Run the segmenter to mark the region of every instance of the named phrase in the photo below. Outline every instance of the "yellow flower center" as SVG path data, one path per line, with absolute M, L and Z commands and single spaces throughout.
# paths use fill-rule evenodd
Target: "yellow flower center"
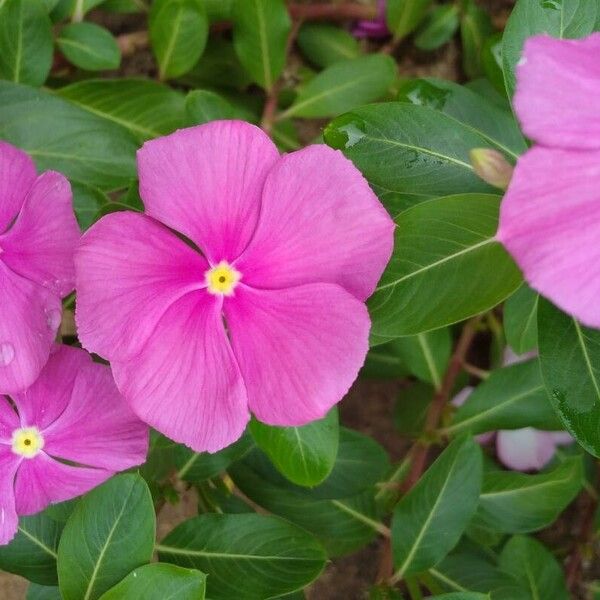
M 12 437 L 12 451 L 16 454 L 28 458 L 33 458 L 44 448 L 44 440 L 39 430 L 35 427 L 30 427 L 28 428 L 21 428 L 14 431 Z
M 218 295 L 231 296 L 235 287 L 241 278 L 241 274 L 234 268 L 225 261 L 221 261 L 219 264 L 206 271 L 205 275 L 208 291 L 213 294 Z

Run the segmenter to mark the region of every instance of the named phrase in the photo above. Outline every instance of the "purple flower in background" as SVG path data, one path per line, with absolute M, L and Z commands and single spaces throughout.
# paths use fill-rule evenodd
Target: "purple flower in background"
M 352 34 L 358 38 L 364 38 L 381 39 L 389 36 L 390 32 L 386 23 L 386 0 L 377 0 L 377 15 L 375 19 L 371 20 L 361 20 L 356 22 L 352 30 Z

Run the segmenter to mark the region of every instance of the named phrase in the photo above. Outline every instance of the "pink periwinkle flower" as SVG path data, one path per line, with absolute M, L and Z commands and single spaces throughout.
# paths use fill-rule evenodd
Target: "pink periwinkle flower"
M 85 493 L 106 480 L 116 472 L 144 463 L 148 445 L 148 429 L 133 414 L 117 390 L 108 367 L 93 362 L 88 353 L 81 349 L 56 345 L 47 363 L 35 383 L 25 391 L 8 396 L 0 395 L 0 544 L 6 544 L 15 536 L 18 524 L 18 515 L 29 515 L 41 511 L 50 504 L 65 501 Z
M 580 40 L 554 39 L 545 35 L 534 36 L 526 42 L 522 59 L 517 69 L 517 86 L 515 98 L 515 109 L 526 134 L 537 143 L 520 158 L 501 208 L 498 238 L 506 247 L 521 268 L 528 283 L 562 309 L 592 327 L 600 327 L 600 107 L 600 34 L 594 34 Z
M 61 174 L 49 170 L 37 177 L 34 163 L 27 154 L 0 140 L 0 305 L 2 313 L 0 317 L 0 394 L 21 391 L 33 383 L 48 359 L 61 319 L 61 299 L 74 289 L 74 272 L 73 255 L 80 236 L 80 231 L 73 212 L 70 185 Z
M 364 301 L 372 293 L 392 251 L 394 224 L 360 173 L 340 152 L 319 144 L 281 157 L 266 133 L 242 121 L 219 121 L 187 129 L 146 143 L 138 153 L 140 192 L 147 214 L 120 212 L 105 216 L 84 235 L 76 257 L 78 299 L 76 316 L 82 345 L 110 360 L 117 385 L 139 417 L 167 436 L 198 451 L 217 451 L 242 436 L 251 411 L 264 423 L 283 426 L 301 425 L 322 417 L 345 395 L 366 357 L 370 322 Z
M 390 32 L 387 26 L 386 19 L 386 0 L 377 0 L 377 15 L 375 19 L 369 20 L 361 20 L 356 22 L 352 30 L 352 34 L 357 38 L 362 38 L 381 39 L 389 36 Z

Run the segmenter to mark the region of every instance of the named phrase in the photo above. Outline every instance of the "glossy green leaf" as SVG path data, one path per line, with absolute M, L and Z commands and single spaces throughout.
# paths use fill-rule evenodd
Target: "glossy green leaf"
M 493 31 L 490 16 L 483 8 L 479 6 L 472 0 L 466 0 L 465 5 L 461 19 L 460 27 L 462 46 L 462 63 L 463 69 L 469 78 L 473 78 L 481 75 L 483 71 L 482 62 L 482 52 L 484 43 L 487 38 Z
M 417 205 L 398 215 L 393 255 L 369 303 L 372 320 L 372 333 L 393 336 L 411 335 L 448 325 L 463 320 L 493 307 L 513 292 L 521 282 L 520 272 L 504 249 L 495 239 L 500 199 L 496 196 L 480 194 L 464 194 L 435 199 Z
M 432 567 L 447 555 L 458 541 L 475 511 L 480 493 L 482 474 L 482 460 L 480 448 L 472 438 L 463 437 L 452 442 L 428 469 L 418 482 L 400 501 L 394 511 L 392 523 L 392 544 L 395 570 L 394 579 L 398 580 Z
M 109 70 L 118 68 L 121 60 L 120 50 L 115 39 L 107 29 L 93 23 L 82 22 L 69 24 L 62 29 L 57 39 L 57 44 L 63 54 L 69 62 L 82 69 L 92 71 Z
M 234 25 L 233 34 L 233 41 L 235 50 L 240 61 L 254 81 L 265 89 L 270 90 L 283 70 L 285 62 L 287 39 L 292 24 L 283 0 L 234 0 L 232 11 L 232 16 Z
M 168 134 L 185 125 L 185 97 L 180 93 L 164 85 L 149 80 L 139 79 L 89 79 L 58 89 L 56 93 L 70 102 L 93 114 L 125 128 L 140 142 L 153 138 Z
M 481 55 L 482 67 L 485 75 L 499 93 L 505 96 L 506 92 L 504 81 L 502 50 L 502 32 L 497 32 L 488 37 L 484 42 Z
M 88 228 L 94 221 L 99 211 L 105 205 L 109 203 L 109 199 L 107 195 L 99 189 L 91 187 L 79 182 L 71 182 L 71 186 L 73 195 L 73 207 L 80 227 L 84 230 Z
M 30 583 L 27 590 L 26 600 L 63 600 L 61 595 L 58 587 L 42 586 L 34 583 Z
M 51 67 L 53 56 L 52 26 L 45 7 L 39 0 L 4 0 L 0 5 L 0 78 L 20 83 L 24 83 L 38 86 L 45 82 Z
M 201 0 L 153 0 L 149 18 L 149 31 L 152 48 L 158 63 L 160 80 L 181 76 L 192 68 L 198 61 L 206 45 L 208 34 L 208 18 Z
M 560 423 L 548 399 L 540 372 L 539 361 L 535 359 L 493 371 L 488 379 L 482 382 L 455 413 L 450 426 L 445 429 L 446 434 L 452 435 L 466 431 L 476 434 L 503 429 L 517 429 L 525 427 L 533 427 L 544 430 L 560 429 Z
M 323 548 L 311 535 L 279 518 L 255 514 L 205 514 L 184 522 L 173 530 L 157 548 L 161 560 L 199 569 L 207 574 L 207 596 L 214 600 L 230 600 L 235 597 L 247 600 L 261 600 L 301 589 L 319 576 L 325 564 L 325 554 Z
M 60 541 L 58 553 L 58 569 L 60 589 L 64 600 L 95 600 L 116 584 L 134 569 L 148 562 L 153 552 L 156 525 L 154 509 L 149 489 L 140 475 L 125 474 L 116 476 L 84 497 L 78 504 L 66 525 Z
M 105 0 L 59 0 L 56 5 L 51 14 L 52 20 L 56 22 L 69 18 L 76 22 L 81 21 L 86 14 L 92 9 L 101 4 Z
M 550 525 L 574 498 L 582 488 L 583 482 L 582 462 L 580 457 L 570 457 L 550 471 L 534 475 L 496 470 L 487 470 L 484 474 L 483 485 L 476 520 L 493 529 L 506 533 L 524 533 L 538 530 Z
M 101 596 L 101 600 L 166 600 L 171 599 L 188 600 L 205 600 L 206 575 L 198 570 L 184 568 L 168 564 L 154 563 L 139 567 L 133 571 L 119 583 Z
M 231 19 L 232 8 L 234 0 L 203 0 L 210 20 L 213 21 L 222 21 Z
M 386 20 L 388 28 L 392 33 L 395 39 L 401 39 L 416 29 L 425 17 L 432 0 L 388 0 L 386 6 Z
M 415 38 L 415 45 L 424 50 L 434 50 L 440 47 L 451 39 L 458 29 L 459 23 L 459 10 L 457 5 L 451 4 L 435 7 L 423 24 L 422 28 Z
M 563 313 L 546 300 L 541 297 L 538 308 L 538 328 L 540 361 L 543 379 L 552 404 L 568 430 L 587 451 L 596 456 L 600 456 L 600 331 L 584 327 L 571 317 Z
M 279 427 L 269 426 L 254 420 L 250 423 L 250 429 L 257 444 L 268 456 L 280 473 L 297 485 L 312 487 L 322 482 L 331 473 L 337 456 L 339 441 L 339 430 L 337 409 L 333 408 L 324 419 L 318 420 L 301 427 Z
M 399 350 L 394 341 L 374 346 L 373 344 L 367 355 L 366 361 L 360 372 L 360 377 L 379 379 L 403 379 L 408 373 L 407 367 L 400 356 Z
M 556 559 L 546 547 L 538 541 L 532 538 L 524 536 L 515 536 L 506 543 L 500 556 L 499 564 L 502 569 L 516 578 L 530 593 L 532 599 L 555 600 L 568 600 L 570 596 L 567 590 L 564 573 L 560 565 Z
M 104 190 L 109 190 L 127 186 L 132 179 L 136 178 L 135 155 L 137 143 L 126 129 L 43 90 L 38 90 L 25 86 L 0 81 L 0 137 L 28 152 L 36 162 L 38 170 L 54 169 L 61 172 L 70 178 Z
M 11 543 L 5 546 L 0 546 L 0 569 L 20 575 L 33 582 L 46 586 L 52 586 L 58 584 L 56 565 L 58 544 L 64 524 L 55 521 L 44 512 L 32 516 L 20 517 L 19 522 L 19 528 L 16 536 Z
M 504 307 L 503 320 L 504 330 L 507 341 L 515 353 L 520 354 L 533 350 L 537 345 L 538 332 L 537 329 L 537 310 L 539 299 L 539 295 L 524 283 L 506 302 Z
M 274 126 L 271 134 L 273 140 L 281 152 L 291 152 L 299 149 L 303 146 L 299 138 L 298 129 L 295 123 L 292 119 L 278 121 Z
M 600 2 L 596 0 L 518 0 L 511 14 L 504 30 L 502 52 L 505 82 L 509 98 L 513 95 L 516 81 L 515 76 L 515 68 L 520 59 L 523 46 L 526 39 L 535 34 L 544 33 L 557 38 L 579 38 L 587 35 L 593 31 L 595 24 L 600 16 Z
M 358 58 L 337 62 L 327 68 L 312 79 L 307 84 L 301 88 L 295 101 L 292 106 L 282 113 L 281 118 L 287 118 L 292 116 L 310 118 L 331 116 L 339 114 L 362 104 L 381 98 L 391 86 L 396 74 L 396 66 L 394 60 L 390 57 L 379 53 Z
M 229 119 L 233 118 L 235 111 L 234 107 L 224 98 L 215 92 L 203 90 L 194 90 L 189 93 L 186 99 L 186 110 L 190 124 L 203 124 L 214 120 Z
M 358 41 L 348 31 L 330 24 L 316 23 L 304 23 L 298 32 L 297 42 L 304 56 L 313 64 L 324 68 L 343 60 L 357 58 L 361 53 Z

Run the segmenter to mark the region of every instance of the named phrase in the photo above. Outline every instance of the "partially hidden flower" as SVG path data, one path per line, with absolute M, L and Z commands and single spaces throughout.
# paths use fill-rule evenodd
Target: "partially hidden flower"
M 50 504 L 65 501 L 85 493 L 106 480 L 116 472 L 144 463 L 148 445 L 148 429 L 133 414 L 117 390 L 108 367 L 94 362 L 85 350 L 64 346 L 55 346 L 52 354 L 35 383 L 25 391 L 8 396 L 0 395 L 0 544 L 6 544 L 15 536 L 18 524 L 18 515 L 29 515 L 41 511 Z
M 573 315 L 590 327 L 600 327 L 600 145 L 600 34 L 594 34 L 580 40 L 554 39 L 545 35 L 535 36 L 526 41 L 522 59 L 517 69 L 517 83 L 514 106 L 526 134 L 537 144 L 519 159 L 500 211 L 500 224 L 497 236 L 517 262 L 529 284 L 563 310 Z
M 80 231 L 73 212 L 70 185 L 60 173 L 48 171 L 37 177 L 34 163 L 27 154 L 0 140 L 0 387 L 0 393 L 11 393 L 25 389 L 34 382 L 48 359 L 61 319 L 61 299 L 74 289 L 74 272 L 73 255 L 80 236 Z
M 184 130 L 146 143 L 138 153 L 140 192 L 147 214 L 120 212 L 105 216 L 84 235 L 76 257 L 78 302 L 76 317 L 81 343 L 110 361 L 117 385 L 139 417 L 169 437 L 198 451 L 217 451 L 241 437 L 251 410 L 264 423 L 283 426 L 301 425 L 324 416 L 345 394 L 366 358 L 370 322 L 364 301 L 373 291 L 392 251 L 394 224 L 358 170 L 340 152 L 318 144 L 281 157 L 266 133 L 242 121 L 218 121 Z
M 351 33 L 358 38 L 364 38 L 381 39 L 389 36 L 390 32 L 387 26 L 386 19 L 386 0 L 377 0 L 377 15 L 374 19 L 368 20 L 360 20 L 355 23 Z

